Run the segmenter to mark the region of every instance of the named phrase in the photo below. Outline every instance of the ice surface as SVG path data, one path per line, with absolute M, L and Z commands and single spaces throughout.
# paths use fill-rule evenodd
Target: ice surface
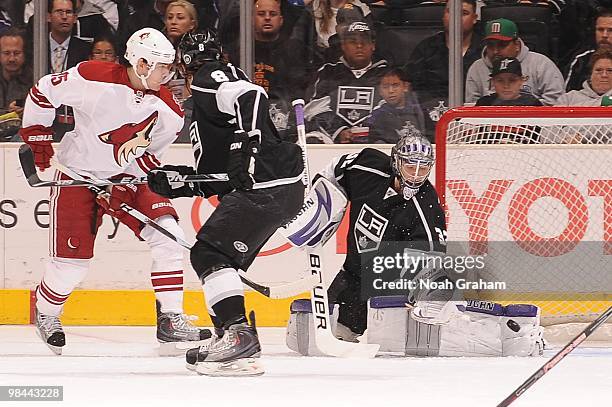
M 557 350 L 546 351 L 545 358 L 405 358 L 380 357 L 372 360 L 357 360 L 301 357 L 284 346 L 284 328 L 260 328 L 260 334 L 264 351 L 262 361 L 266 369 L 265 375 L 253 378 L 208 378 L 186 370 L 183 357 L 162 358 L 157 356 L 154 327 L 65 327 L 67 342 L 63 356 L 54 356 L 36 335 L 33 326 L 0 326 L 0 385 L 64 385 L 64 402 L 35 403 L 40 406 L 155 406 L 266 407 L 323 406 L 346 407 L 352 406 L 417 407 L 495 406 Z M 579 348 L 567 357 L 516 401 L 512 407 L 612 406 L 612 349 Z M 26 406 L 27 402 L 3 403 L 2 406 Z

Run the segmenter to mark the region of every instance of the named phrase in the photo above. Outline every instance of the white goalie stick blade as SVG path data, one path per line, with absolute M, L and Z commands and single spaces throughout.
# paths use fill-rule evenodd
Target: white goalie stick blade
M 378 344 L 365 344 L 342 341 L 337 338 L 332 334 L 327 291 L 322 282 L 321 265 L 321 258 L 316 249 L 311 248 L 307 248 L 307 250 L 311 274 L 317 276 L 318 282 L 316 286 L 312 289 L 311 298 L 312 313 L 315 331 L 315 343 L 320 352 L 330 356 L 346 358 L 371 358 L 375 357 L 380 347 Z
M 373 344 L 363 344 L 343 341 L 336 338 L 332 333 L 329 312 L 329 305 L 326 287 L 324 285 L 322 275 L 322 257 L 320 253 L 320 245 L 306 246 L 310 274 L 316 277 L 317 283 L 311 293 L 311 299 L 313 322 L 315 333 L 315 343 L 320 352 L 330 356 L 352 358 L 374 358 L 381 345 Z M 297 99 L 292 102 L 295 113 L 297 126 L 298 142 L 302 150 L 302 156 L 304 168 L 303 175 L 303 181 L 307 189 L 312 188 L 308 165 L 305 127 L 304 120 L 304 100 Z

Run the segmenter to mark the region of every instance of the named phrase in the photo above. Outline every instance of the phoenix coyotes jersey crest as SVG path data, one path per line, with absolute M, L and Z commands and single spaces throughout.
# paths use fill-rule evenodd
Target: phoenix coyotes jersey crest
M 113 146 L 113 152 L 115 160 L 118 165 L 122 166 L 130 162 L 130 155 L 136 157 L 151 144 L 151 139 L 150 135 L 152 130 L 158 119 L 158 112 L 156 111 L 144 120 L 138 123 L 127 123 L 116 129 L 98 136 L 100 140 Z

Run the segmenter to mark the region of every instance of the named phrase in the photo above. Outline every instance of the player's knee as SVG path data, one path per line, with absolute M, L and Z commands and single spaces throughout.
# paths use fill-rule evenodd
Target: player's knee
M 190 261 L 200 280 L 202 281 L 211 274 L 216 271 L 225 268 L 233 268 L 231 260 L 225 255 L 206 242 L 198 240 L 191 249 L 190 254 Z
M 71 291 L 82 281 L 83 281 L 88 271 L 90 260 L 88 259 L 51 258 L 47 263 L 44 279 L 46 283 L 63 287 L 67 292 Z

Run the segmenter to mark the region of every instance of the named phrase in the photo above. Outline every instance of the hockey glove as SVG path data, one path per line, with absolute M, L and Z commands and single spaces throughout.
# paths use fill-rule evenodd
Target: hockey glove
M 252 189 L 254 182 L 253 173 L 254 175 L 255 159 L 260 147 L 260 135 L 258 131 L 256 135 L 250 136 L 243 131 L 235 131 L 233 141 L 230 145 L 227 170 L 230 184 L 234 189 L 243 190 L 248 190 Z
M 183 182 L 169 181 L 181 176 L 195 175 L 195 170 L 189 166 L 182 166 L 166 165 L 148 173 L 148 187 L 154 192 L 164 197 L 172 199 L 180 197 L 186 197 L 201 196 L 208 197 L 214 195 L 214 192 L 207 188 L 203 183 Z
M 97 195 L 96 200 L 98 204 L 105 210 L 105 212 L 118 219 L 122 220 L 127 214 L 121 207 L 122 202 L 132 206 L 136 197 L 137 187 L 131 183 L 126 185 L 114 185 L 107 188 L 108 192 L 104 192 Z
M 50 167 L 50 161 L 54 154 L 53 148 L 51 144 L 53 140 L 53 131 L 50 127 L 46 127 L 41 125 L 34 125 L 19 130 L 19 133 L 24 142 L 26 142 L 30 147 L 34 155 L 35 165 L 42 171 Z

